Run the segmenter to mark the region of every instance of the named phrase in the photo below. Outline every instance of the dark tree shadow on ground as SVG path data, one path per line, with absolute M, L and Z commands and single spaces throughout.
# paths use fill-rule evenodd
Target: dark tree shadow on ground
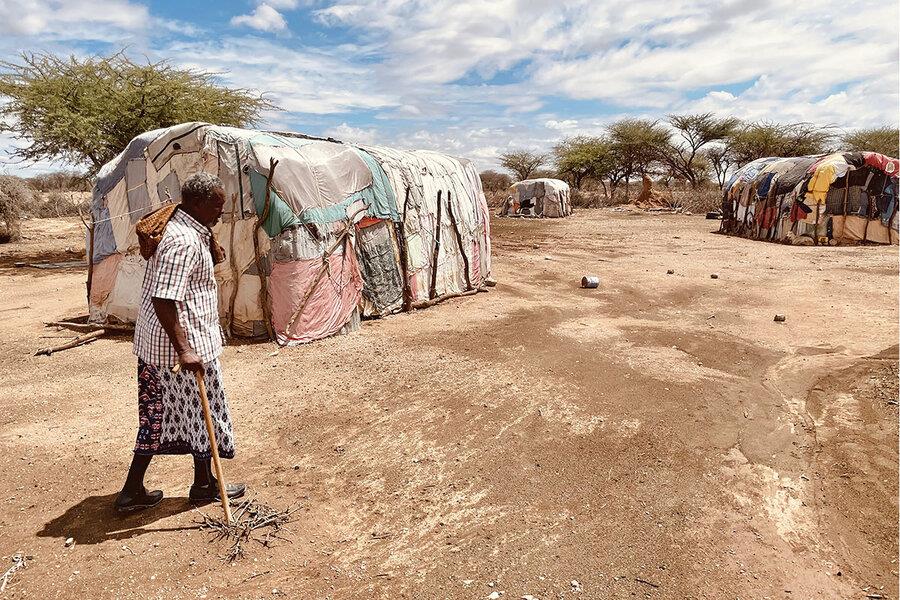
M 164 498 L 156 507 L 132 513 L 118 513 L 113 506 L 117 493 L 108 495 L 88 497 L 68 509 L 61 515 L 51 520 L 37 533 L 37 537 L 57 537 L 63 539 L 71 537 L 79 544 L 95 544 L 110 540 L 125 540 L 148 533 L 167 531 L 178 531 L 198 528 L 194 526 L 162 528 L 148 526 L 161 520 L 193 509 L 187 498 Z

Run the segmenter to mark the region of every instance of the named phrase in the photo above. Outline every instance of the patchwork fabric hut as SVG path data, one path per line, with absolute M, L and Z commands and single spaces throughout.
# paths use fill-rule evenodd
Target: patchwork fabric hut
M 283 345 L 308 342 L 358 327 L 360 318 L 386 315 L 481 289 L 491 270 L 488 209 L 477 172 L 471 162 L 432 152 L 356 146 L 298 134 L 252 131 L 192 122 L 138 135 L 119 156 L 101 169 L 93 192 L 91 232 L 88 237 L 90 320 L 95 323 L 136 320 L 145 264 L 139 252 L 135 226 L 139 219 L 167 202 L 180 200 L 180 183 L 199 169 L 218 175 L 224 183 L 227 199 L 222 219 L 214 230 L 228 257 L 215 271 L 219 286 L 219 311 L 226 334 L 245 337 L 268 335 Z
M 557 179 L 542 178 L 524 180 L 513 184 L 510 188 L 510 193 L 497 216 L 542 217 L 564 217 L 571 214 L 570 189 L 567 183 Z
M 786 158 L 766 157 L 749 163 L 734 173 L 724 187 L 722 232 L 734 235 L 804 245 L 865 243 L 900 244 L 900 228 L 897 217 L 898 191 L 898 159 L 871 152 L 848 152 L 824 155 Z

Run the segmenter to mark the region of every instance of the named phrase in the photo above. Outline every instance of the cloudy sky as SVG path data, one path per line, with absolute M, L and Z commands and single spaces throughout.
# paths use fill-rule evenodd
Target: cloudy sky
M 716 112 L 753 120 L 808 121 L 850 129 L 898 122 L 898 5 L 897 1 L 684 0 L 427 0 L 215 0 L 0 0 L 0 59 L 13 60 L 21 50 L 82 55 L 111 52 L 127 46 L 132 57 L 166 58 L 177 64 L 219 72 L 223 83 L 266 92 L 285 111 L 267 114 L 265 126 L 360 142 L 440 150 L 474 159 L 481 169 L 495 166 L 497 153 L 520 148 L 542 150 L 564 136 L 601 131 L 605 123 L 623 116 L 661 117 L 672 112 Z M 46 170 L 53 165 L 10 165 L 5 152 L 13 141 L 0 137 L 1 170 L 18 174 Z

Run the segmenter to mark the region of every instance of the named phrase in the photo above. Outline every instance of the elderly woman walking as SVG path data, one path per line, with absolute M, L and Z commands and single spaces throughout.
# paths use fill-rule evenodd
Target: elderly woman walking
M 162 500 L 163 491 L 148 492 L 144 486 L 144 476 L 153 456 L 159 454 L 192 454 L 194 463 L 194 480 L 189 493 L 191 501 L 210 501 L 218 499 L 217 483 L 211 471 L 211 448 L 201 408 L 195 373 L 202 371 L 205 377 L 219 454 L 222 458 L 233 458 L 235 450 L 232 422 L 224 391 L 219 359 L 224 341 L 218 315 L 217 286 L 213 271 L 215 262 L 225 258 L 209 229 L 217 223 L 223 211 L 225 196 L 221 180 L 202 171 L 189 177 L 181 187 L 181 202 L 176 208 L 166 207 L 169 217 L 157 246 L 148 261 L 142 288 L 142 300 L 135 328 L 134 353 L 138 359 L 138 404 L 139 426 L 133 459 L 124 485 L 115 502 L 116 510 L 126 512 L 153 507 Z M 244 484 L 229 484 L 226 491 L 230 498 L 241 497 L 245 491 Z M 172 369 L 177 363 L 182 368 L 173 374 Z

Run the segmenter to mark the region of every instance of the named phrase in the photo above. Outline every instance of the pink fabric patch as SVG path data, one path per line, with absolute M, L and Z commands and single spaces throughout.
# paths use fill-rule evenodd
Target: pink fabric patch
M 93 266 L 90 296 L 89 300 L 91 306 L 102 308 L 106 302 L 115 285 L 118 268 L 124 256 L 122 253 L 114 253 Z
M 323 263 L 321 258 L 275 263 L 268 281 L 269 295 L 271 299 L 273 324 L 279 343 L 283 345 L 290 343 L 306 343 L 336 334 L 347 322 L 361 299 L 362 281 L 356 257 L 352 247 L 348 243 L 345 257 L 338 250 L 328 258 L 329 268 L 318 283 L 304 309 L 294 322 L 289 332 L 284 331 L 316 277 Z

